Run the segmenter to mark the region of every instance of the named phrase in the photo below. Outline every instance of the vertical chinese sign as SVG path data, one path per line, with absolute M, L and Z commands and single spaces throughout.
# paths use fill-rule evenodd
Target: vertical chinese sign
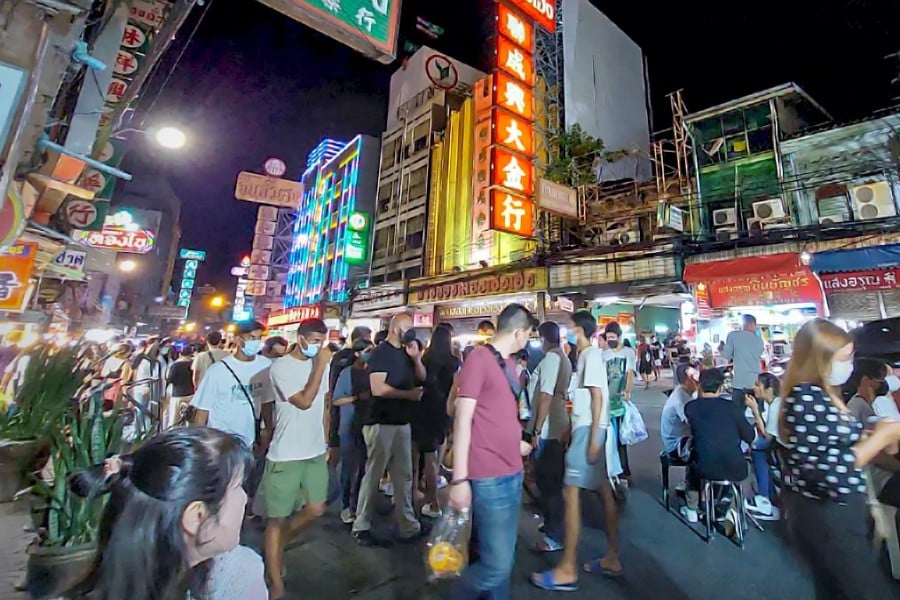
M 535 178 L 534 87 L 535 83 L 534 36 L 535 26 L 541 26 L 554 31 L 553 3 L 546 2 L 545 11 L 537 11 L 528 0 L 502 0 L 496 4 L 493 73 L 486 81 L 477 83 L 476 100 L 474 209 L 472 226 L 473 260 L 485 260 L 491 256 L 494 232 L 501 232 L 533 238 L 535 230 Z
M 118 168 L 125 150 L 123 141 L 112 137 L 125 108 L 123 103 L 131 86 L 140 84 L 139 78 L 147 68 L 153 67 L 148 60 L 152 44 L 163 25 L 172 8 L 172 0 L 131 0 L 130 13 L 113 68 L 113 77 L 106 90 L 104 106 L 93 151 L 94 158 L 111 167 Z M 97 169 L 88 168 L 82 176 L 80 186 L 95 193 L 96 217 L 88 224 L 81 224 L 78 228 L 88 230 L 101 230 L 115 186 L 115 178 Z
M 37 243 L 24 243 L 10 246 L 0 251 L 0 311 L 19 312 L 24 311 L 27 300 L 30 278 L 38 250 Z

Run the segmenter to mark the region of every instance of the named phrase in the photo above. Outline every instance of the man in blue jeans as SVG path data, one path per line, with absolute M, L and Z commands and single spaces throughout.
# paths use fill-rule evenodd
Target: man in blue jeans
M 518 419 L 517 382 L 514 355 L 525 347 L 538 323 L 526 308 L 512 303 L 502 311 L 498 318 L 496 333 L 490 344 L 475 348 L 464 364 L 459 376 L 454 421 L 454 478 L 450 484 L 449 504 L 454 510 L 471 509 L 478 535 L 479 562 L 468 567 L 453 589 L 451 596 L 454 600 L 465 600 L 485 597 L 491 600 L 506 600 L 510 594 L 510 575 L 514 564 L 518 522 L 520 513 L 523 473 L 523 457 L 531 453 L 532 445 L 523 440 L 523 432 Z

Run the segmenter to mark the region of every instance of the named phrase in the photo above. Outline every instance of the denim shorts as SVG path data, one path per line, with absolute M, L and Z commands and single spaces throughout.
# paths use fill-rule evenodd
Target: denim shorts
M 590 431 L 590 426 L 582 426 L 573 431 L 570 445 L 566 454 L 566 466 L 564 478 L 564 485 L 577 487 L 581 489 L 596 490 L 605 484 L 609 485 L 606 457 L 606 441 L 607 429 L 601 427 L 598 431 L 599 441 L 601 449 L 600 455 L 597 461 L 593 463 L 589 461 Z

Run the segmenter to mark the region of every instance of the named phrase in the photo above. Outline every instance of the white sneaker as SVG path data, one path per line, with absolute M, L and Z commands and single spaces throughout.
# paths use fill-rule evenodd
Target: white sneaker
M 348 525 L 352 524 L 355 520 L 355 515 L 351 512 L 349 508 L 341 510 L 340 517 L 342 523 Z
M 422 516 L 434 519 L 438 519 L 442 517 L 442 510 L 439 508 L 434 508 L 431 504 L 427 504 L 422 507 Z
M 690 523 L 697 523 L 699 520 L 698 511 L 695 509 L 691 509 L 686 506 L 682 506 L 680 510 L 680 514 Z
M 745 499 L 744 506 L 747 511 L 758 517 L 767 517 L 772 515 L 773 511 L 773 507 L 769 499 L 761 495 L 757 495 L 750 499 Z

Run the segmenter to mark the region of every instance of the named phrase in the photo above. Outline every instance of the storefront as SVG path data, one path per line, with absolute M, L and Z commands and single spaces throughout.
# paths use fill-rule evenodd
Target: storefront
M 410 282 L 409 306 L 421 314 L 434 313 L 433 324 L 448 323 L 452 325 L 457 338 L 471 336 L 476 332 L 478 324 L 484 320 L 495 320 L 504 307 L 511 303 L 520 303 L 542 319 L 546 314 L 546 294 L 548 286 L 548 277 L 546 268 L 533 267 L 510 271 L 484 273 L 480 271 L 448 277 L 416 279 Z
M 707 342 L 714 348 L 723 341 L 729 332 L 739 328 L 742 314 L 755 315 L 762 335 L 770 351 L 775 355 L 790 354 L 790 343 L 799 327 L 809 319 L 825 315 L 824 300 L 820 283 L 809 267 L 802 263 L 799 253 L 783 253 L 769 255 L 689 264 L 685 266 L 684 281 L 692 285 L 695 294 L 699 322 L 696 342 L 699 350 Z
M 349 315 L 346 325 L 349 331 L 358 326 L 365 326 L 376 332 L 386 328 L 389 320 L 393 316 L 406 310 L 406 282 L 402 282 L 394 284 L 385 284 L 362 289 L 357 291 L 351 301 Z
M 851 328 L 863 323 L 900 314 L 900 243 L 847 250 L 833 250 L 815 253 L 812 257 L 810 267 L 820 278 L 824 290 L 829 316 Z

